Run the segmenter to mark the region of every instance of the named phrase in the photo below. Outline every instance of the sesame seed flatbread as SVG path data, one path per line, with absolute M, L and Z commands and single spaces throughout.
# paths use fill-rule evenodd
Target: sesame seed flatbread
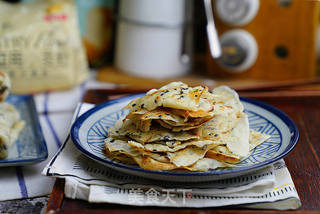
M 108 136 L 105 141 L 105 147 L 110 153 L 114 153 L 113 157 L 119 160 L 123 160 L 128 162 L 133 161 L 141 167 L 150 170 L 174 170 L 203 171 L 214 170 L 219 168 L 234 167 L 234 165 L 250 155 L 251 151 L 270 137 L 254 130 L 250 130 L 249 125 L 248 116 L 243 112 L 244 108 L 237 93 L 233 90 L 226 86 L 220 86 L 209 92 L 207 87 L 190 87 L 181 82 L 173 82 L 159 89 L 153 89 L 147 92 L 145 96 L 135 99 L 125 107 L 131 110 L 125 118 L 119 120 L 113 127 L 108 130 Z

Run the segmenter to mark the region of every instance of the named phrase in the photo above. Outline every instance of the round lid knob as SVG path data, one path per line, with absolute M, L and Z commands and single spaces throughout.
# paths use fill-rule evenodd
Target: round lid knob
M 258 54 L 258 47 L 256 41 L 252 35 L 248 32 L 243 30 L 232 30 L 226 32 L 220 36 L 220 41 L 222 49 L 222 55 L 218 61 L 219 65 L 229 71 L 234 72 L 242 72 L 246 70 L 252 66 L 255 62 Z
M 259 7 L 259 0 L 216 0 L 215 3 L 216 12 L 218 16 L 221 20 L 227 24 L 234 26 L 242 26 L 248 24 L 256 15 L 258 11 Z

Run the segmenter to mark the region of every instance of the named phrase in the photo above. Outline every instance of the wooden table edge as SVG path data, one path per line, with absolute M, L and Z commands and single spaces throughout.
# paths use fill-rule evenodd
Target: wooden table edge
M 320 91 L 312 92 L 304 92 L 306 91 L 299 92 L 293 91 L 289 91 L 285 93 L 279 93 L 279 91 L 272 91 L 266 92 L 254 92 L 253 93 L 239 92 L 240 96 L 243 96 L 251 98 L 290 98 L 305 98 L 307 97 L 320 98 Z M 64 187 L 65 183 L 64 179 L 60 178 L 56 178 L 54 186 L 46 207 L 46 214 L 59 213 L 64 213 L 61 207 L 63 203 L 64 197 Z M 217 207 L 210 208 L 205 208 L 206 211 L 218 213 L 253 213 L 320 213 L 320 210 L 301 210 L 301 207 L 297 210 L 286 210 L 282 211 L 278 210 L 271 210 L 243 209 L 239 210 L 225 209 Z M 97 93 L 103 93 L 109 99 L 114 97 L 112 96 L 118 96 L 122 94 L 138 93 L 144 91 L 138 90 L 132 91 L 129 89 L 122 89 L 118 90 L 112 89 L 113 90 L 97 89 L 88 90 L 84 97 L 83 102 L 98 104 L 96 102 L 97 100 L 92 98 L 92 94 Z M 82 209 L 77 212 L 73 209 L 72 213 L 81 213 Z M 196 209 L 192 209 L 192 213 L 197 213 Z M 183 208 L 178 211 L 191 210 Z M 203 207 L 198 211 L 203 213 Z M 145 211 L 139 210 L 139 213 L 143 213 Z M 161 211 L 159 209 L 159 214 Z

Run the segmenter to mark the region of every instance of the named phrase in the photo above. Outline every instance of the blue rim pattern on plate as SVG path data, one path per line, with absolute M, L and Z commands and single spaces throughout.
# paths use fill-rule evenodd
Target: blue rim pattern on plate
M 240 163 L 234 168 L 218 170 L 214 170 L 206 172 L 182 172 L 156 171 L 146 170 L 141 168 L 127 165 L 109 160 L 107 158 L 102 152 L 102 144 L 108 126 L 113 125 L 112 122 L 116 121 L 120 116 L 127 112 L 118 109 L 105 115 L 94 123 L 88 133 L 80 133 L 82 134 L 86 134 L 86 142 L 81 142 L 79 136 L 82 125 L 95 113 L 106 108 L 116 104 L 129 101 L 137 97 L 143 96 L 145 94 L 137 94 L 135 95 L 129 96 L 105 102 L 89 110 L 79 117 L 73 125 L 71 131 L 71 136 L 74 143 L 78 149 L 91 158 L 110 167 L 126 169 L 132 171 L 157 175 L 160 174 L 170 176 L 201 176 L 224 175 L 234 174 L 257 169 L 272 163 L 284 157 L 294 149 L 299 137 L 299 133 L 297 128 L 293 121 L 284 113 L 278 109 L 262 102 L 246 98 L 240 98 L 242 102 L 261 108 L 279 118 L 290 131 L 289 141 L 287 146 L 281 153 L 274 157 L 268 156 L 266 161 L 259 162 L 259 160 L 250 160 L 251 155 Z M 263 119 L 268 122 L 271 127 L 266 127 L 271 130 L 277 133 L 272 135 L 275 139 L 273 147 L 271 145 L 272 150 L 277 150 L 282 144 L 283 139 L 277 126 L 270 121 L 264 116 L 252 111 L 245 110 L 248 115 L 252 123 L 252 118 L 259 116 L 259 119 Z M 92 145 L 89 145 L 92 151 L 88 151 L 81 143 L 88 143 L 88 139 Z M 258 152 L 264 146 L 269 146 L 261 144 L 263 145 L 258 146 L 253 153 Z M 112 117 L 109 121 L 103 118 L 110 116 Z M 254 162 L 252 165 L 246 166 L 247 162 Z M 258 124 L 257 127 L 250 127 L 259 131 Z M 278 137 L 274 136 L 278 135 Z
M 40 124 L 34 101 L 32 96 L 28 95 L 10 95 L 6 100 L 6 102 L 13 104 L 17 109 L 20 113 L 21 119 L 25 121 L 25 128 L 21 132 L 17 140 L 13 146 L 9 150 L 9 155 L 7 159 L 0 160 L 0 167 L 12 166 L 19 165 L 19 166 L 37 163 L 47 159 L 48 155 L 47 147 L 44 138 Z

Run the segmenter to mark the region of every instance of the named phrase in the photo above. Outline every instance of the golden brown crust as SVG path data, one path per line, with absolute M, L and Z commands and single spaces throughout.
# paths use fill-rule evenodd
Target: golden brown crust
M 213 159 L 220 161 L 231 163 L 237 163 L 241 160 L 239 158 L 229 155 L 221 153 L 211 150 L 210 150 L 206 153 L 205 157 Z
M 141 168 L 143 168 L 147 170 L 172 170 L 177 168 L 178 167 L 173 164 L 169 163 L 165 163 L 158 161 L 155 160 L 148 156 L 141 156 L 137 157 L 134 157 L 134 159 L 138 164 Z
M 175 82 L 169 84 L 158 90 L 154 89 L 150 91 L 143 97 L 136 99 L 129 103 L 126 107 L 131 110 L 124 120 L 110 130 L 109 138 L 104 141 L 114 152 L 119 151 L 133 158 L 136 163 L 142 168 L 149 170 L 169 170 L 182 169 L 190 171 L 205 171 L 228 167 L 232 167 L 242 159 L 240 158 L 246 157 L 249 150 L 249 126 L 247 117 L 243 112 L 243 107 L 236 92 L 227 87 L 217 88 L 216 92 L 209 93 L 207 88 L 201 87 L 196 87 L 192 88 L 180 82 Z

